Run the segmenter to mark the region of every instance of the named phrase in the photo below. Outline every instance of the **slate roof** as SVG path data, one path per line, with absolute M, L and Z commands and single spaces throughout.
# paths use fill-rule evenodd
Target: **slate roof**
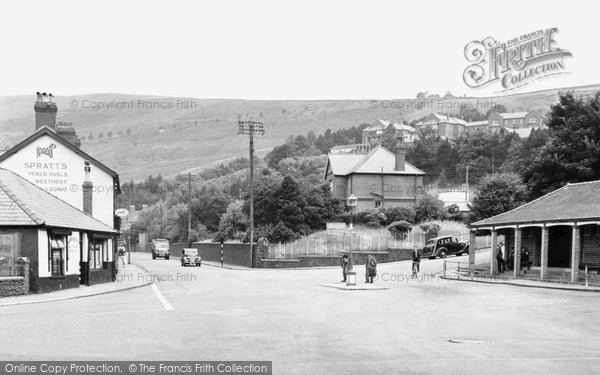
M 463 120 L 456 117 L 449 116 L 438 114 L 433 113 L 425 120 L 420 122 L 415 126 L 422 126 L 435 125 L 441 123 L 445 123 L 465 125 L 468 123 Z
M 72 206 L 11 171 L 0 168 L 0 226 L 41 226 L 85 230 L 104 233 L 118 233 L 115 229 L 110 227 L 87 214 Z
M 393 125 L 396 130 L 402 130 L 411 133 L 416 131 L 414 128 L 408 125 L 404 124 L 398 124 L 390 121 L 378 119 L 376 119 L 374 123 L 363 130 L 363 132 L 367 132 L 386 129 L 386 128 L 390 126 L 390 124 Z
M 329 154 L 328 165 L 331 169 L 334 175 L 343 176 L 354 173 L 367 174 L 381 174 L 383 169 L 383 174 L 416 175 L 424 175 L 424 173 L 406 161 L 404 171 L 399 171 L 395 170 L 395 154 L 380 145 L 371 150 L 368 154 Z
M 600 221 L 600 181 L 593 181 L 589 182 L 567 184 L 567 185 L 535 200 L 505 213 L 470 224 L 473 228 L 482 227 L 532 223 L 566 222 L 581 221 Z
M 523 118 L 530 112 L 515 112 L 513 113 L 498 113 L 502 118 L 507 119 L 518 119 Z

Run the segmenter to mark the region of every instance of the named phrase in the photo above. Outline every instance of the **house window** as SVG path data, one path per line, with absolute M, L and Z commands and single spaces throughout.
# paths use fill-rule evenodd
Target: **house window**
M 102 260 L 103 258 L 103 254 L 106 248 L 106 240 L 100 239 L 95 239 L 90 242 L 89 265 L 90 269 L 103 269 L 103 264 Z
M 380 200 L 376 200 L 375 203 L 375 207 L 378 208 L 381 206 L 381 202 Z
M 52 276 L 59 276 L 64 275 L 64 267 L 63 263 L 64 255 L 66 248 L 66 240 L 65 236 L 56 235 L 54 236 L 50 236 L 50 270 Z

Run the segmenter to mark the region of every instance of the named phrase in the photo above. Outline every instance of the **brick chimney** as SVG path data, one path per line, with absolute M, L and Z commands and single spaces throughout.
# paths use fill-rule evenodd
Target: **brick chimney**
M 82 186 L 83 196 L 83 211 L 91 216 L 93 215 L 93 184 L 91 180 L 90 174 L 91 170 L 90 163 L 87 159 L 84 163 L 85 178 Z
M 56 127 L 57 106 L 51 93 L 47 95 L 46 93 L 40 94 L 40 92 L 36 92 L 37 97 L 34 105 L 36 126 L 35 131 L 39 130 L 41 127 L 46 126 L 55 131 Z
M 400 130 L 396 133 L 397 140 L 396 144 L 395 157 L 395 171 L 405 171 L 405 159 L 406 147 L 404 143 L 403 132 L 404 131 Z

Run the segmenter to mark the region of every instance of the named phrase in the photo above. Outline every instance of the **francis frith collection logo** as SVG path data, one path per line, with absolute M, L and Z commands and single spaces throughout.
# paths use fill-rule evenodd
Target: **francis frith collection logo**
M 478 88 L 497 82 L 502 86 L 501 92 L 513 90 L 527 85 L 536 80 L 555 75 L 566 74 L 564 58 L 572 55 L 569 51 L 559 48 L 554 37 L 558 31 L 557 27 L 537 30 L 502 43 L 491 37 L 486 38 L 481 41 L 472 41 L 465 48 L 464 53 L 467 60 L 472 64 L 466 68 L 463 74 L 463 80 L 469 87 Z
M 53 152 L 54 150 L 57 146 L 53 143 L 52 142 L 49 146 L 45 147 L 38 146 L 36 150 L 37 155 L 36 158 L 40 158 L 42 156 L 47 156 L 51 158 L 53 158 Z

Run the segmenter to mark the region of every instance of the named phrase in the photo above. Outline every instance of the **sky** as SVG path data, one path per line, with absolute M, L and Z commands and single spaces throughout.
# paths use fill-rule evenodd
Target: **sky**
M 52 92 L 55 96 L 100 93 L 142 94 L 201 98 L 313 100 L 338 99 L 386 99 L 411 98 L 421 91 L 442 95 L 448 91 L 461 96 L 493 96 L 503 89 L 497 82 L 481 88 L 471 88 L 463 81 L 463 72 L 470 64 L 463 54 L 468 43 L 490 37 L 502 42 L 542 29 L 556 27 L 559 31 L 554 38 L 558 46 L 571 52 L 573 56 L 565 59 L 565 74 L 537 81 L 513 92 L 524 92 L 600 83 L 600 73 L 595 64 L 600 54 L 595 46 L 596 9 L 591 1 L 504 1 L 500 2 L 462 1 L 403 2 L 399 1 L 161 1 L 47 1 L 4 1 L 0 6 L 0 33 L 3 59 L 0 63 L 0 95 L 30 95 L 38 91 Z

